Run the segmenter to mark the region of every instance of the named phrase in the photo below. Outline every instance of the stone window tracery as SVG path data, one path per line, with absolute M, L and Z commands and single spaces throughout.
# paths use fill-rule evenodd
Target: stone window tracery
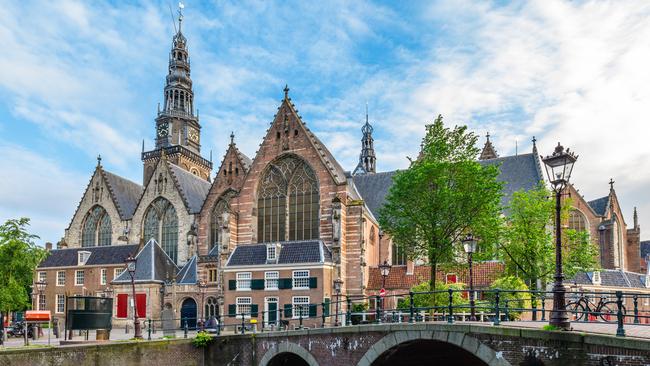
M 110 217 L 106 211 L 102 206 L 97 205 L 92 208 L 91 209 L 86 216 L 82 229 L 82 247 L 103 246 L 111 245 L 111 239 L 112 229 Z
M 159 243 L 161 247 L 176 264 L 178 257 L 178 238 L 179 234 L 178 227 L 178 219 L 176 211 L 173 205 L 166 199 L 160 197 L 152 202 L 146 213 L 143 221 L 144 231 L 144 240 L 148 241 L 153 238 Z

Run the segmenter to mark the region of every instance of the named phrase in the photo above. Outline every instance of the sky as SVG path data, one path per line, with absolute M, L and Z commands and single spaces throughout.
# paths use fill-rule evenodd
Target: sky
M 637 1 L 440 1 L 377 2 L 367 1 L 225 1 L 203 2 L 186 0 L 182 30 L 188 40 L 195 98 L 202 126 L 202 154 L 219 164 L 233 130 L 238 147 L 252 158 L 281 101 L 285 84 L 304 121 L 319 136 L 345 169 L 353 170 L 357 163 L 366 102 L 374 132 L 378 172 L 408 167 L 407 156 L 416 156 L 427 124 L 441 113 L 447 125 L 466 125 L 481 137 L 488 132 L 500 156 L 531 152 L 531 137 L 536 136 L 540 154 L 550 154 L 558 141 L 580 155 L 571 180 L 588 201 L 608 194 L 608 181 L 613 177 L 628 227 L 632 225 L 632 209 L 638 206 L 642 239 L 650 237 L 650 150 L 648 120 L 650 113 L 650 1 Z M 95 167 L 98 153 L 105 169 L 138 182 L 142 181 L 141 145 L 152 149 L 157 106 L 161 101 L 174 28 L 170 6 L 176 11 L 177 3 L 169 1 L 120 2 L 59 0 L 55 2 L 14 0 L 0 6 L 0 151 L 0 219 L 31 217 L 31 230 L 45 241 L 57 242 L 63 235 Z

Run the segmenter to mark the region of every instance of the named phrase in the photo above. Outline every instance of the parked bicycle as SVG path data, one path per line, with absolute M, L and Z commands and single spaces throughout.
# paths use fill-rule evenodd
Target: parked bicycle
M 605 296 L 601 296 L 597 304 L 588 298 L 590 297 L 582 295 L 576 301 L 568 302 L 565 309 L 574 315 L 574 320 L 578 321 L 585 320 L 590 320 L 588 316 L 599 317 L 606 322 L 616 322 L 617 320 L 618 306 L 616 301 L 611 301 Z M 622 311 L 624 317 L 626 313 L 625 306 L 622 306 Z

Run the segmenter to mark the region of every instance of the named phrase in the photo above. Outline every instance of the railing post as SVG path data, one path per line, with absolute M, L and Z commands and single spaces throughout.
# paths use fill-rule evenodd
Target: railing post
M 265 317 L 266 313 L 267 312 L 263 311 L 261 313 L 261 332 L 263 333 L 265 330 Z
M 351 309 L 352 305 L 351 300 L 347 295 L 346 297 L 347 308 L 346 311 L 346 325 L 348 325 L 348 326 L 352 324 L 351 319 Z
M 640 323 L 638 315 L 639 315 L 638 306 L 638 295 L 634 295 L 633 297 L 634 309 L 634 323 L 636 324 Z
M 504 301 L 505 305 L 505 320 L 508 321 L 509 321 L 509 300 L 507 299 Z
M 497 288 L 495 291 L 495 316 L 493 321 L 493 325 L 500 325 L 500 303 L 499 305 L 500 297 L 500 290 Z
M 410 312 L 409 323 L 413 323 L 414 321 L 414 295 L 413 291 L 410 291 L 409 294 L 409 299 L 410 303 L 409 308 Z
M 532 291 L 530 292 L 531 298 L 532 317 L 533 322 L 537 320 L 537 308 L 536 299 L 537 299 L 534 292 Z
M 449 296 L 448 311 L 448 318 L 447 322 L 451 324 L 452 323 L 454 322 L 453 313 L 453 289 L 449 288 L 448 291 Z
M 242 318 L 241 329 L 241 334 L 245 334 L 245 314 L 243 313 L 241 314 Z
M 185 317 L 184 322 L 184 338 L 187 338 L 188 336 L 188 327 L 187 320 Z
M 545 295 L 543 295 L 541 296 L 542 308 L 542 316 L 541 320 L 543 321 L 547 320 L 545 318 Z
M 381 323 L 381 315 L 382 299 L 378 294 L 376 297 L 376 323 Z
M 624 323 L 622 308 L 623 308 L 622 291 L 616 291 L 617 303 L 618 310 L 617 313 L 617 327 L 616 336 L 623 337 L 625 336 L 625 331 L 623 325 L 623 321 Z
M 325 302 L 323 302 L 321 303 L 322 309 L 322 326 L 324 329 L 325 325 L 326 318 L 325 311 Z
M 148 340 L 151 340 L 152 325 L 152 321 L 150 317 L 148 320 Z

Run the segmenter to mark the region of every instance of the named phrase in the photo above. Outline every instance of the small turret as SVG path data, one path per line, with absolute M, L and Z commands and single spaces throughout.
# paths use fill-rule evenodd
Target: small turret
M 497 158 L 498 156 L 490 140 L 490 136 L 489 131 L 486 135 L 486 142 L 480 155 L 479 160 L 485 160 Z

